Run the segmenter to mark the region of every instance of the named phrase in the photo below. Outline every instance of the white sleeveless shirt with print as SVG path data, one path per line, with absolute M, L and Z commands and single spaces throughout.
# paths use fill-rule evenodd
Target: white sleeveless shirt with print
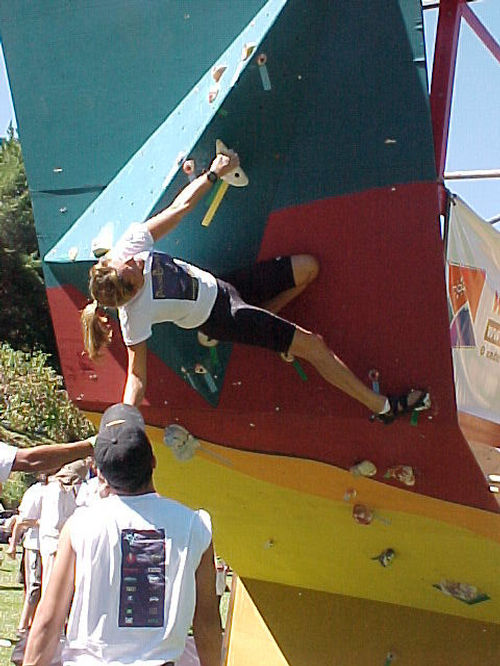
M 64 666 L 91 666 L 95 664 L 160 666 L 166 662 L 177 660 L 182 654 L 194 614 L 196 596 L 195 573 L 203 554 L 211 542 L 211 523 L 209 515 L 204 510 L 194 511 L 181 504 L 153 493 L 135 496 L 111 495 L 92 506 L 78 509 L 69 522 L 71 543 L 76 555 L 75 590 L 68 624 L 66 646 L 63 652 Z

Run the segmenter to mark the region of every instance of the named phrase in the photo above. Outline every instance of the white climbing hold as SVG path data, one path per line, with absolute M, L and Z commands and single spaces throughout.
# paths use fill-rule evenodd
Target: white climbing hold
M 95 238 L 91 242 L 91 250 L 95 257 L 99 258 L 105 255 L 111 248 L 113 244 L 113 232 L 114 222 L 110 221 L 103 226 Z
M 365 460 L 349 468 L 349 470 L 353 476 L 357 476 L 370 477 L 375 476 L 377 472 L 376 466 L 371 461 Z
M 68 250 L 68 256 L 71 261 L 75 261 L 78 255 L 78 249 L 75 245 Z
M 250 181 L 240 165 L 239 166 L 225 174 L 220 179 L 232 186 L 241 187 L 247 186 Z M 221 139 L 216 139 L 216 154 L 229 155 L 230 150 Z
M 189 175 L 193 173 L 195 168 L 195 163 L 193 159 L 189 159 L 189 160 L 184 161 L 182 168 L 184 173 L 185 173 Z
M 179 461 L 189 461 L 195 454 L 196 450 L 200 445 L 198 440 L 185 428 L 177 424 L 171 424 L 165 428 L 164 435 L 164 443 L 171 448 L 174 455 Z
M 241 56 L 241 60 L 244 61 L 248 59 L 252 54 L 255 50 L 257 45 L 255 42 L 244 43 L 242 50 Z
M 218 340 L 214 338 L 210 338 L 200 331 L 198 331 L 197 335 L 199 344 L 205 347 L 213 347 L 217 346 L 219 342 Z

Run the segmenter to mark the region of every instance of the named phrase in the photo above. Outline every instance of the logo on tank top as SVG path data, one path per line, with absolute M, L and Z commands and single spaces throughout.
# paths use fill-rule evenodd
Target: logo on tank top
M 164 622 L 165 577 L 165 533 L 163 529 L 157 530 L 142 530 L 126 529 L 121 532 L 121 551 L 122 557 L 121 566 L 120 589 L 119 627 L 162 627 Z
M 187 300 L 196 301 L 198 294 L 198 281 L 186 272 L 181 266 L 177 265 L 169 255 L 161 252 L 153 252 L 151 272 L 153 297 L 156 300 L 160 299 Z

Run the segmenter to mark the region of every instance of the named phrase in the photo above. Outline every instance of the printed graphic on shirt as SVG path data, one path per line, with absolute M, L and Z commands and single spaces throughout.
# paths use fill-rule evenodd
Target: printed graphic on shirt
M 153 299 L 166 299 L 197 300 L 198 284 L 197 280 L 188 274 L 182 267 L 177 265 L 169 255 L 161 252 L 153 252 L 151 272 L 152 278 Z
M 157 530 L 142 530 L 126 529 L 121 532 L 121 550 L 122 554 L 120 595 L 119 622 L 119 627 L 162 627 L 164 622 L 165 576 L 165 533 L 163 529 Z

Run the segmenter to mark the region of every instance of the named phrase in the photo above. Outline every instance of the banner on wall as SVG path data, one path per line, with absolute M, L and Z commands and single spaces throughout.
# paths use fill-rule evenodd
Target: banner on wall
M 495 422 L 500 424 L 500 233 L 476 214 L 458 197 L 454 196 L 450 208 L 446 273 L 448 302 L 450 318 L 450 330 L 454 364 L 456 395 L 458 410 Z

